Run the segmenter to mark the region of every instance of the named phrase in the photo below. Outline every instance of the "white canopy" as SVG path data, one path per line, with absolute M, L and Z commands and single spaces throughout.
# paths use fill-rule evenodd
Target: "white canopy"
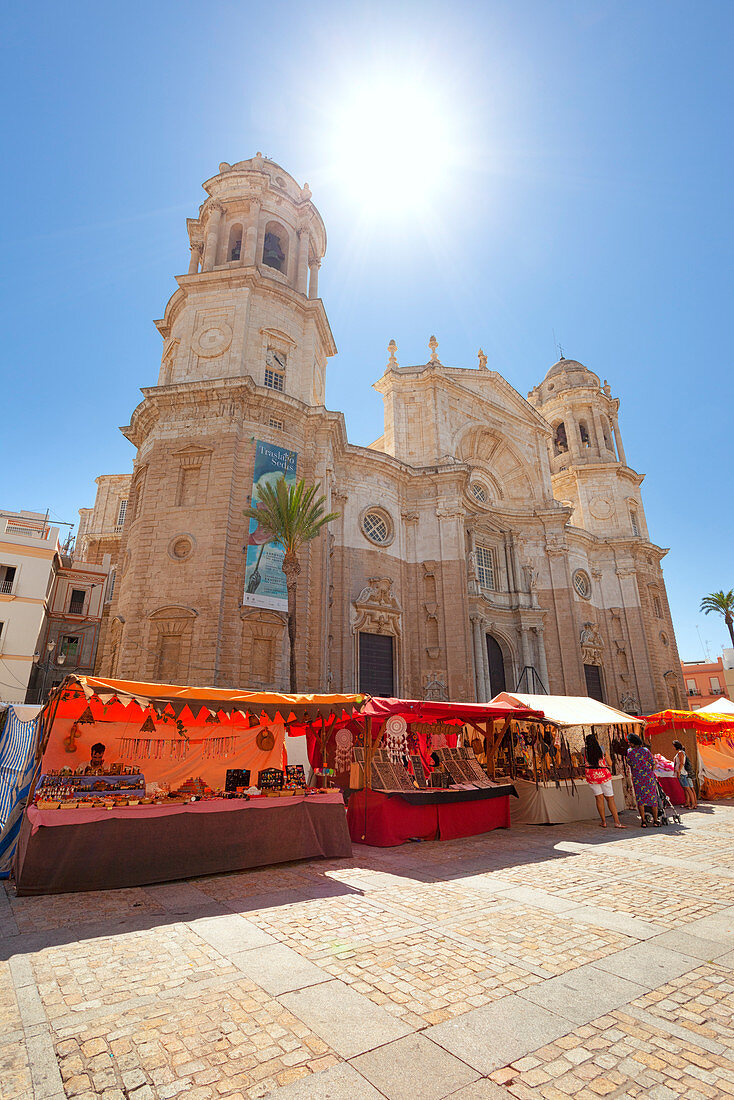
M 547 718 L 563 727 L 600 725 L 643 724 L 642 720 L 588 697 L 523 694 L 511 692 L 502 692 L 493 698 L 492 703 L 515 703 L 543 712 Z
M 700 708 L 696 708 L 698 712 L 712 714 L 734 715 L 734 702 L 727 698 L 721 697 Z

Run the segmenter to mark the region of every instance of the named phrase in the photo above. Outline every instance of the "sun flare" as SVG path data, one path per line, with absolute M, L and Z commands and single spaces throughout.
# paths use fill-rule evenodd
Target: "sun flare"
M 335 116 L 333 162 L 341 173 L 352 176 L 365 188 L 371 206 L 400 211 L 408 207 L 421 209 L 434 197 L 447 170 L 451 152 L 450 133 L 446 108 L 431 89 L 409 81 L 390 81 L 353 91 L 340 104 Z

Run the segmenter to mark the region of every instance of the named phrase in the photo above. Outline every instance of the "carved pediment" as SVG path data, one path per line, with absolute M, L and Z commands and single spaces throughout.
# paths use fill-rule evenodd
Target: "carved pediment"
M 351 617 L 353 630 L 357 632 L 361 631 L 396 635 L 400 634 L 400 624 L 401 608 L 393 590 L 393 580 L 387 577 L 374 577 L 368 579 L 368 583 L 353 602 Z
M 580 643 L 582 654 L 582 659 L 584 664 L 596 665 L 602 665 L 602 653 L 604 645 L 596 624 L 588 621 L 584 623 L 580 636 Z
M 374 577 L 368 579 L 368 583 L 362 590 L 354 602 L 354 607 L 386 608 L 399 613 L 401 609 L 393 591 L 393 582 L 391 578 L 385 577 Z

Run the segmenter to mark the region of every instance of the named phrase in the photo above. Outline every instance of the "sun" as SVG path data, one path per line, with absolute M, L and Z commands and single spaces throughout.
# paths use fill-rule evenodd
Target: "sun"
M 342 178 L 351 177 L 370 207 L 401 212 L 407 209 L 421 210 L 431 203 L 447 174 L 452 155 L 447 107 L 430 87 L 416 81 L 385 79 L 352 90 L 346 94 L 334 112 L 332 164 Z

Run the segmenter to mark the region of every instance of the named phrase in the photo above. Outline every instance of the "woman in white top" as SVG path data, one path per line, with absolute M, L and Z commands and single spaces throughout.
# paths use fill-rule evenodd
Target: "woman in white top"
M 697 801 L 695 789 L 693 781 L 689 774 L 686 766 L 687 762 L 687 757 L 685 751 L 681 742 L 676 740 L 673 744 L 677 751 L 674 760 L 675 775 L 683 789 L 686 801 L 686 808 L 697 809 Z

